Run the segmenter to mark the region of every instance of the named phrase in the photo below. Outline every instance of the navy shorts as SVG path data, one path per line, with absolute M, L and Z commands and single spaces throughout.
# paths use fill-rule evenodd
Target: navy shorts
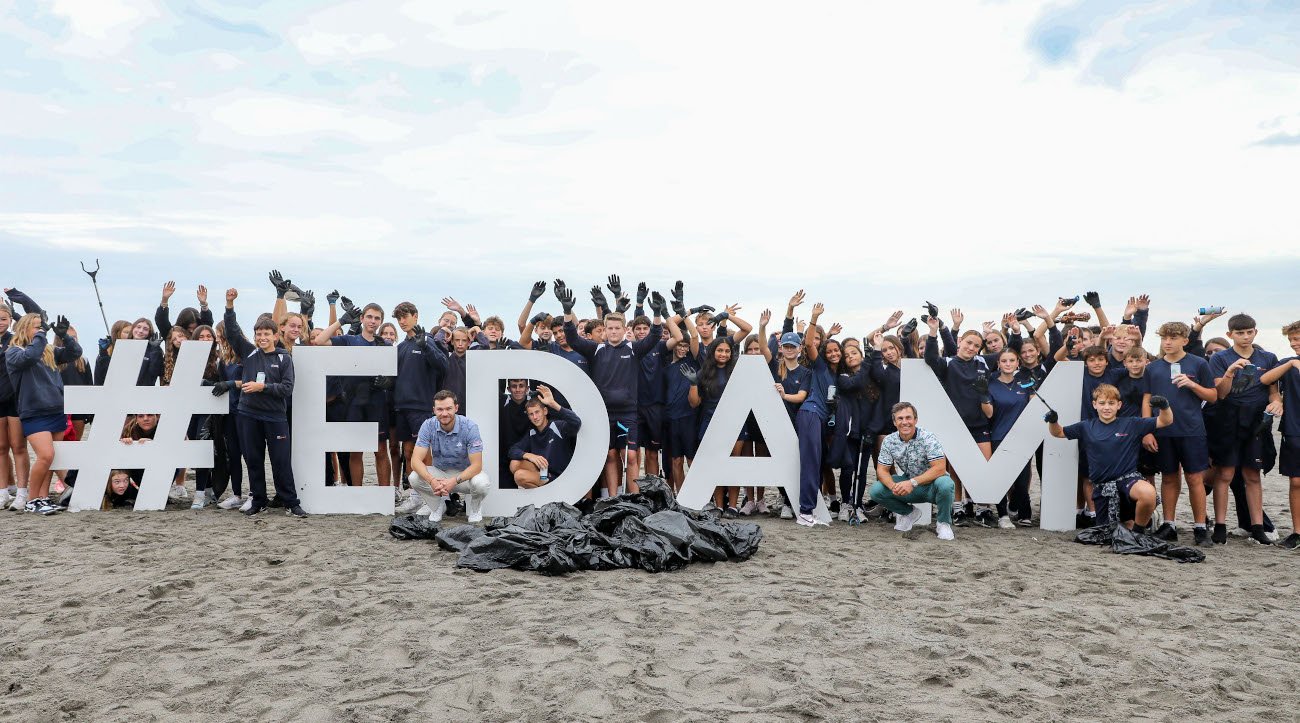
M 697 421 L 695 416 L 684 417 L 684 418 L 669 420 L 666 427 L 665 448 L 671 458 L 683 457 L 689 459 L 693 459 L 697 449 Z
M 378 430 L 377 438 L 382 441 L 388 438 L 388 426 L 383 407 L 374 405 L 354 405 L 348 408 L 347 422 L 372 422 L 377 424 Z
M 1208 444 L 1210 457 L 1215 466 L 1234 468 L 1238 466 L 1251 469 L 1260 470 L 1264 469 L 1262 440 L 1259 436 L 1250 437 L 1244 440 L 1233 434 L 1228 433 L 1211 436 Z
M 1132 488 L 1136 483 L 1144 481 L 1140 475 L 1136 474 L 1126 475 L 1115 481 L 1120 504 L 1119 521 L 1124 522 L 1134 520 L 1136 512 L 1136 505 L 1130 496 Z M 1096 511 L 1096 518 L 1099 524 L 1104 524 L 1109 515 L 1109 499 L 1101 493 L 1103 485 L 1094 481 L 1093 492 L 1093 499 Z
M 19 416 L 15 399 L 12 398 L 2 402 L 0 402 L 0 418 L 9 417 L 18 418 Z
M 1175 474 L 1180 468 L 1184 474 L 1201 472 L 1209 468 L 1209 454 L 1206 438 L 1202 436 L 1182 437 L 1162 437 L 1157 435 L 1158 449 L 1156 453 L 1158 470 L 1165 474 Z
M 21 419 L 21 426 L 24 437 L 43 432 L 48 432 L 52 434 L 62 433 L 67 430 L 68 423 L 66 415 L 50 415 L 39 417 Z
M 663 447 L 664 429 L 664 406 L 657 404 L 639 408 L 637 414 L 638 418 L 637 429 L 642 438 L 639 442 L 644 448 L 657 451 Z
M 412 410 L 396 410 L 396 437 L 399 442 L 412 442 L 417 440 L 420 429 L 424 422 L 433 417 L 432 411 L 427 412 Z
M 1279 474 L 1290 478 L 1300 477 L 1300 437 L 1283 437 L 1281 448 L 1279 452 Z
M 628 449 L 634 451 L 638 448 L 637 439 L 637 414 L 633 412 L 619 414 L 610 414 L 609 419 L 609 432 L 610 436 L 608 449 L 621 450 Z

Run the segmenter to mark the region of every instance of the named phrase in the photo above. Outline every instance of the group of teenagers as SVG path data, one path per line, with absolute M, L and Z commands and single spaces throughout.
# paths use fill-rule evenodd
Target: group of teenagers
M 53 441 L 80 438 L 91 418 L 63 413 L 64 385 L 104 383 L 118 340 L 148 341 L 136 384 L 170 384 L 178 351 L 186 340 L 213 342 L 202 382 L 229 399 L 228 414 L 192 415 L 189 438 L 214 440 L 216 465 L 194 471 L 195 493 L 187 493 L 185 470 L 177 470 L 170 497 L 199 509 L 213 505 L 254 515 L 274 505 L 302 517 L 289 463 L 294 350 L 298 345 L 397 346 L 397 375 L 327 379 L 327 420 L 377 423 L 373 468 L 378 485 L 393 486 L 398 512 L 441 517 L 464 509 L 471 522 L 491 486 L 483 470 L 478 426 L 463 411 L 466 352 L 481 349 L 530 349 L 559 355 L 585 371 L 603 396 L 609 419 L 581 420 L 561 393 L 527 378 L 503 380 L 499 413 L 500 487 L 538 488 L 564 471 L 583 423 L 609 426 L 606 465 L 592 487 L 592 498 L 637 491 L 637 477 L 660 474 L 678 489 L 741 355 L 762 355 L 799 440 L 799 500 L 781 494 L 780 516 L 809 527 L 829 523 L 814 513 L 822 496 L 841 521 L 882 518 L 906 531 L 918 517 L 913 502 L 935 502 L 938 537 L 952 540 L 952 526 L 1014 527 L 1033 523 L 1029 463 L 997 505 L 974 505 L 913 406 L 900 398 L 902 359 L 922 358 L 935 373 L 986 459 L 994 454 L 1056 362 L 1076 359 L 1086 364 L 1079 424 L 1060 427 L 1055 411 L 1046 416 L 1051 434 L 1080 441 L 1076 524 L 1086 528 L 1097 520 L 1146 527 L 1163 540 L 1178 539 L 1177 502 L 1186 480 L 1196 545 L 1226 544 L 1229 493 L 1236 499 L 1237 529 L 1256 543 L 1272 544 L 1280 539 L 1263 509 L 1261 473 L 1276 464 L 1289 479 L 1293 531 L 1300 521 L 1300 415 L 1282 415 L 1283 401 L 1300 389 L 1300 355 L 1281 360 L 1255 344 L 1256 324 L 1246 313 L 1229 317 L 1227 337 L 1203 338 L 1205 326 L 1226 312 L 1204 308 L 1191 321 L 1159 326 L 1159 352 L 1145 350 L 1150 299 L 1130 297 L 1118 323 L 1111 323 L 1096 292 L 1011 312 L 971 330 L 959 308 L 946 315 L 927 301 L 918 320 L 898 311 L 862 337 L 843 336 L 840 324 L 822 325 L 823 304 L 812 304 L 806 321 L 795 318 L 806 297 L 801 289 L 790 298 L 779 331 L 765 309 L 754 325 L 740 316 L 741 306 L 687 305 L 681 280 L 663 294 L 642 283 L 626 290 L 617 275 L 589 289 L 594 315 L 579 318 L 575 291 L 558 278 L 549 288 L 563 313 L 534 309 L 549 290 L 546 281 L 533 283 L 509 339 L 505 321 L 447 296 L 434 326 L 426 330 L 412 301 L 393 306 L 390 322 L 379 304 L 356 305 L 336 291 L 329 293 L 326 326 L 314 325 L 316 298 L 273 270 L 274 307 L 254 318 L 250 339 L 235 313 L 236 289 L 227 290 L 222 318 L 216 322 L 202 285 L 196 301 L 170 320 L 174 283 L 165 283 L 155 317 L 117 321 L 99 346 L 92 373 L 68 319 L 50 316 L 26 294 L 10 288 L 0 309 L 0 418 L 0 501 L 11 509 L 50 514 L 61 510 L 78 472 L 60 471 L 51 494 Z M 717 488 L 710 505 L 727 518 L 772 513 L 758 487 Z M 362 484 L 365 454 L 332 453 L 324 460 L 327 484 Z M 143 470 L 114 470 L 105 484 L 104 506 L 132 506 Z M 134 414 L 120 428 L 122 444 L 145 443 L 157 429 L 157 415 Z M 733 455 L 766 455 L 764 437 L 752 415 L 734 440 Z M 1300 354 L 1300 321 L 1282 329 L 1296 355 Z M 264 468 L 269 459 L 276 494 L 268 496 Z M 1272 430 L 1279 418 L 1283 442 L 1276 450 Z M 1294 550 L 1300 540 L 1295 531 L 1281 543 Z

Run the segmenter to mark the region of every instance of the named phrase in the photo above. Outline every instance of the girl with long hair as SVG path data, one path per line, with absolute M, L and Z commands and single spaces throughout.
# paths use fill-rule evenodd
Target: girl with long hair
M 55 441 L 61 441 L 68 424 L 63 408 L 63 382 L 58 369 L 59 364 L 73 361 L 81 356 L 81 349 L 75 338 L 68 336 L 70 325 L 66 318 L 59 317 L 51 328 L 39 314 L 26 314 L 14 325 L 13 336 L 5 356 L 8 374 L 18 390 L 17 407 L 23 434 L 37 456 L 31 467 L 28 483 L 28 500 L 24 507 L 26 511 L 47 515 L 61 510 L 48 499 Z M 47 341 L 47 329 L 52 329 L 55 335 L 63 339 L 65 347 L 57 349 Z
M 224 320 L 216 324 L 215 331 L 218 352 L 217 377 L 219 382 L 228 382 L 228 414 L 212 416 L 215 453 L 224 456 L 224 468 L 229 477 L 229 483 L 232 494 L 217 506 L 222 509 L 237 509 L 250 500 L 243 495 L 244 474 L 237 415 L 240 393 L 238 383 L 242 378 L 242 360 L 235 352 L 226 335 Z
M 220 357 L 214 329 L 207 325 L 198 325 L 193 331 L 191 340 L 210 343 L 210 350 L 206 362 L 201 382 L 205 386 L 213 386 L 222 380 L 218 368 Z M 202 509 L 216 500 L 209 492 L 214 474 L 214 469 L 219 463 L 224 469 L 224 460 L 219 460 L 216 453 L 216 444 L 214 441 L 214 467 L 195 469 L 195 493 L 191 508 L 195 510 Z M 215 435 L 212 424 L 213 415 L 197 414 L 191 416 L 186 439 L 213 439 Z M 184 470 L 180 470 L 182 476 L 179 482 L 183 490 L 183 478 Z
M 737 360 L 736 342 L 729 335 L 716 337 L 701 356 L 702 363 L 698 372 L 679 372 L 692 381 L 688 394 L 690 405 L 699 410 L 699 422 L 697 436 L 697 445 L 704 437 L 712 417 L 725 390 L 728 380 Z M 724 509 L 724 487 L 715 487 L 713 503 L 719 510 Z M 740 451 L 742 440 L 737 439 L 732 450 L 733 456 Z M 729 488 L 734 501 L 740 487 Z M 732 516 L 739 513 L 732 507 L 725 507 Z

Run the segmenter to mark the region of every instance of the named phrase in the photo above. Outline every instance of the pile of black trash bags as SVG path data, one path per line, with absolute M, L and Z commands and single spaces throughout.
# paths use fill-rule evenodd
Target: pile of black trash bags
M 1193 547 L 1180 546 L 1157 538 L 1136 527 L 1131 530 L 1119 523 L 1117 512 L 1120 508 L 1119 498 L 1114 481 L 1102 484 L 1097 493 L 1109 498 L 1108 519 L 1098 520 L 1095 526 L 1081 530 L 1076 535 L 1075 541 L 1082 544 L 1108 546 L 1117 554 L 1135 554 L 1173 560 L 1180 563 L 1199 563 L 1205 560 L 1204 552 Z
M 548 575 L 561 575 L 580 570 L 602 570 L 634 568 L 655 572 L 679 569 L 693 562 L 742 561 L 754 555 L 763 537 L 761 528 L 755 523 L 721 522 L 716 512 L 702 513 L 678 507 L 672 490 L 663 478 L 650 476 L 637 480 L 640 492 L 584 503 L 585 509 L 554 501 L 537 508 L 531 505 L 519 509 L 513 517 L 498 517 L 486 526 L 462 525 L 445 530 L 422 516 L 395 517 L 390 526 L 390 534 L 396 539 L 434 539 L 442 550 L 460 553 L 457 566 L 479 571 L 507 568 L 536 571 Z

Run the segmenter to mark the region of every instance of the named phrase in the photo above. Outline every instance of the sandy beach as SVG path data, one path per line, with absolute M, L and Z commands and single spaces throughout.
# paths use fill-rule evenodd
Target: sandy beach
M 1300 554 L 1251 545 L 1234 536 L 1199 565 L 1116 555 L 1072 542 L 1072 534 L 959 527 L 957 544 L 940 544 L 929 530 L 900 535 L 882 523 L 809 530 L 775 518 L 762 521 L 766 540 L 747 563 L 703 564 L 669 574 L 617 571 L 552 578 L 508 569 L 482 574 L 461 570 L 431 542 L 394 542 L 387 533 L 388 518 L 335 516 L 294 520 L 277 511 L 251 520 L 232 511 L 173 509 L 160 513 L 63 513 L 50 518 L 6 512 L 0 518 L 7 564 L 0 578 L 8 613 L 0 625 L 0 720 L 250 720 L 368 721 L 417 720 L 892 720 L 1237 719 L 1294 719 L 1299 708 Z M 1266 479 L 1266 504 L 1286 534 L 1285 482 L 1274 475 Z

